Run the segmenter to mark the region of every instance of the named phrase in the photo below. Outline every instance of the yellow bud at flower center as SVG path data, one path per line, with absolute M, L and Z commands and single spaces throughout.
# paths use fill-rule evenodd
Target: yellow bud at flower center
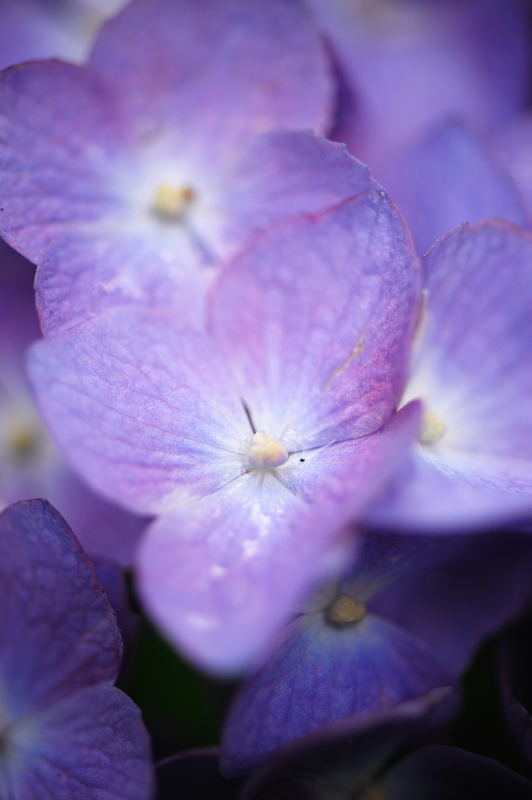
M 263 470 L 274 468 L 283 464 L 288 460 L 289 454 L 282 442 L 278 441 L 265 431 L 258 431 L 253 435 L 249 451 L 249 465 L 252 469 Z
M 367 611 L 365 605 L 356 601 L 354 598 L 346 594 L 339 594 L 327 609 L 326 615 L 329 622 L 338 625 L 345 625 L 360 622 L 366 615 Z
M 11 459 L 20 465 L 30 462 L 38 453 L 43 443 L 43 435 L 41 430 L 36 423 L 24 420 L 13 424 L 8 428 L 7 443 L 8 452 Z
M 431 444 L 441 439 L 447 431 L 447 426 L 433 411 L 428 410 L 424 413 L 423 417 L 421 430 L 419 436 L 419 441 L 423 444 Z
M 163 220 L 172 221 L 177 221 L 181 220 L 183 216 L 193 202 L 196 196 L 194 189 L 189 186 L 183 186 L 179 188 L 175 188 L 169 184 L 163 183 L 158 186 L 153 197 L 151 209 L 154 214 Z

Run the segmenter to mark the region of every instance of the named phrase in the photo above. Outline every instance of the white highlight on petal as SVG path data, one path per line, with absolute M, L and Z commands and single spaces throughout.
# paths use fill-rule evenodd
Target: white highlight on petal
M 282 465 L 288 460 L 289 456 L 287 449 L 283 444 L 265 431 L 257 431 L 252 438 L 248 456 L 248 463 L 250 468 L 260 470 L 265 470 L 274 468 Z
M 419 436 L 419 441 L 423 444 L 432 444 L 440 440 L 445 434 L 447 430 L 447 424 L 431 410 L 426 410 L 423 417 L 421 430 Z

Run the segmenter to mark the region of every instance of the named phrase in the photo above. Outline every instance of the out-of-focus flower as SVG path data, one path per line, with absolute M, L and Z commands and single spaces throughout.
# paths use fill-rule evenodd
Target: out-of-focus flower
M 492 525 L 513 517 L 529 515 L 532 508 L 532 421 L 530 351 L 532 340 L 532 234 L 497 220 L 470 226 L 465 225 L 438 242 L 424 259 L 428 295 L 426 313 L 411 377 L 404 399 L 422 398 L 425 410 L 418 443 L 386 494 L 377 501 L 371 520 L 387 526 L 430 530 Z
M 529 217 L 522 196 L 512 178 L 491 152 L 490 146 L 457 120 L 447 121 L 433 129 L 428 136 L 400 157 L 384 180 L 387 189 L 397 203 L 412 231 L 419 253 L 425 253 L 436 240 L 465 222 L 474 223 L 495 217 L 523 226 L 527 225 Z
M 340 95 L 339 118 L 334 138 L 348 143 L 351 152 L 368 164 L 379 180 L 400 152 L 428 134 L 432 127 L 452 117 L 467 123 L 477 134 L 489 131 L 512 116 L 525 102 L 528 86 L 529 51 L 523 4 L 516 0 L 355 0 L 307 0 L 328 39 L 339 68 L 342 87 Z
M 239 796 L 239 800 L 381 800 L 480 800 L 489 797 L 530 800 L 532 783 L 495 761 L 452 747 L 431 745 L 413 749 L 434 737 L 438 726 L 444 719 L 448 702 L 444 691 L 436 690 L 421 698 L 402 704 L 391 710 L 367 713 L 330 727 L 274 758 L 251 779 Z
M 127 0 L 3 0 L 0 4 L 0 69 L 20 62 L 41 58 L 60 57 L 69 61 L 82 62 L 87 56 L 99 28 L 105 21 L 126 5 Z
M 126 797 L 130 800 L 147 800 L 151 795 L 151 770 L 148 738 L 138 709 L 126 695 L 112 686 L 118 672 L 121 655 L 120 636 L 110 604 L 95 576 L 92 566 L 61 517 L 44 501 L 31 501 L 12 505 L 0 515 L 0 615 L 2 622 L 0 632 L 0 795 L 4 798 L 47 797 L 56 800 L 103 800 L 110 797 Z
M 5 71 L 0 78 L 0 192 L 2 196 L 1 233 L 19 251 L 39 265 L 35 284 L 45 333 L 79 322 L 109 305 L 136 302 L 172 304 L 180 315 L 193 315 L 219 260 L 237 252 L 255 231 L 294 213 L 317 212 L 370 186 L 369 177 L 342 147 L 294 129 L 326 130 L 331 118 L 333 87 L 320 38 L 300 0 L 135 0 L 119 15 L 103 27 L 86 69 L 59 62 L 37 62 Z
M 79 539 L 90 553 L 97 553 L 117 560 L 122 563 L 131 563 L 135 545 L 148 520 L 133 515 L 97 495 L 81 482 L 69 468 L 53 443 L 35 406 L 26 373 L 26 350 L 40 335 L 34 303 L 33 281 L 34 271 L 31 265 L 0 241 L 0 508 L 19 500 L 40 497 L 50 500 L 61 512 L 76 531 Z
M 501 164 L 509 173 L 520 191 L 525 203 L 529 221 L 532 221 L 532 113 L 525 113 L 513 119 L 506 125 L 499 129 L 491 139 L 490 143 L 492 151 Z
M 242 687 L 229 714 L 222 746 L 222 764 L 230 774 L 251 768 L 269 754 L 326 725 L 372 709 L 385 708 L 419 696 L 439 686 L 456 681 L 480 641 L 522 610 L 531 597 L 532 541 L 527 535 L 485 536 L 481 543 L 477 536 L 434 537 L 367 534 L 353 571 L 342 581 L 317 594 L 304 613 L 296 618 L 286 629 L 275 653 Z
M 259 654 L 308 584 L 331 569 L 330 553 L 338 550 L 340 529 L 367 504 L 408 448 L 419 423 L 416 403 L 394 414 L 404 379 L 419 302 L 419 270 L 408 232 L 383 191 L 369 191 L 320 215 L 304 217 L 274 227 L 222 272 L 210 295 L 207 333 L 185 331 L 171 315 L 116 309 L 35 346 L 31 370 L 46 419 L 81 473 L 99 490 L 138 511 L 161 514 L 140 547 L 138 566 L 139 587 L 149 612 L 173 641 L 181 644 L 191 656 L 210 669 L 233 670 Z

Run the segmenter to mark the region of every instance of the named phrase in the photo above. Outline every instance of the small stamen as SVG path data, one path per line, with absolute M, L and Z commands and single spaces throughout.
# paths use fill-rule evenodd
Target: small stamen
M 418 439 L 423 444 L 432 444 L 440 440 L 445 434 L 447 430 L 447 425 L 432 411 L 428 410 L 424 413 L 423 417 L 421 430 Z
M 196 194 L 193 188 L 187 185 L 177 188 L 169 184 L 163 183 L 158 186 L 154 195 L 151 207 L 152 212 L 157 216 L 166 221 L 180 221 L 195 199 Z
M 263 470 L 275 468 L 285 463 L 289 457 L 289 453 L 282 443 L 271 436 L 265 431 L 258 431 L 253 434 L 249 451 L 249 465 L 252 469 Z
M 367 611 L 365 605 L 356 601 L 352 596 L 342 593 L 337 596 L 327 609 L 326 613 L 326 617 L 329 622 L 334 625 L 348 625 L 360 622 L 366 615 Z
M 7 443 L 7 448 L 11 459 L 19 464 L 24 464 L 29 462 L 36 457 L 41 447 L 43 440 L 42 432 L 35 424 L 19 422 L 15 424 L 8 430 Z

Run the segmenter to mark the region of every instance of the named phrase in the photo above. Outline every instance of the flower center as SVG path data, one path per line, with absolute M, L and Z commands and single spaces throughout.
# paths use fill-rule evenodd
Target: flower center
M 152 199 L 151 210 L 154 215 L 165 221 L 181 221 L 188 210 L 196 198 L 196 194 L 193 188 L 187 185 L 178 188 L 166 183 L 162 183 L 157 188 Z
M 274 468 L 283 464 L 288 460 L 289 456 L 288 452 L 284 445 L 265 431 L 257 431 L 253 435 L 249 449 L 248 462 L 250 468 L 258 470 L 265 470 Z
M 366 615 L 367 611 L 365 605 L 356 601 L 352 596 L 343 593 L 338 595 L 326 610 L 326 617 L 328 622 L 336 626 L 353 624 L 361 621 Z
M 7 435 L 7 451 L 10 458 L 19 465 L 27 464 L 33 460 L 38 454 L 43 443 L 43 433 L 40 427 L 28 420 L 22 420 L 14 423 L 8 428 Z
M 432 444 L 438 441 L 443 437 L 447 430 L 447 425 L 433 412 L 428 410 L 424 413 L 423 417 L 421 430 L 419 434 L 419 441 L 423 444 Z

